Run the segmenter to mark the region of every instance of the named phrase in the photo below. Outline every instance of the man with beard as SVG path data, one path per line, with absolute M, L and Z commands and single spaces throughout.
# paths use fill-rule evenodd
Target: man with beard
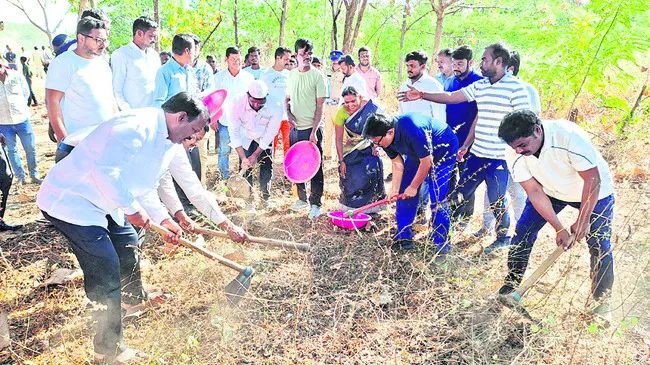
M 482 57 L 481 70 L 485 78 L 455 92 L 437 92 L 431 93 L 419 90 L 415 87 L 409 86 L 408 91 L 400 92 L 397 97 L 406 104 L 414 99 L 420 102 L 429 101 L 447 104 L 455 104 L 467 101 L 476 101 L 478 113 L 467 138 L 459 149 L 458 160 L 462 162 L 471 145 L 472 151 L 468 156 L 457 190 L 461 205 L 454 214 L 465 220 L 469 220 L 471 198 L 480 183 L 486 182 L 491 209 L 496 218 L 497 239 L 483 251 L 488 254 L 496 249 L 508 246 L 510 242 L 509 231 L 510 219 L 505 202 L 505 194 L 508 185 L 509 175 L 505 160 L 506 144 L 495 135 L 494 131 L 498 128 L 503 117 L 511 111 L 530 108 L 530 101 L 524 85 L 517 79 L 505 72 L 511 52 L 502 44 L 497 43 L 486 47 Z
M 304 38 L 300 38 L 294 44 L 298 67 L 289 72 L 287 94 L 285 102 L 289 123 L 292 127 L 290 137 L 291 146 L 300 141 L 307 140 L 315 144 L 322 153 L 323 127 L 323 105 L 328 94 L 326 78 L 323 73 L 310 66 L 313 52 L 313 44 L 311 40 Z M 311 192 L 308 203 L 305 183 L 297 184 L 297 188 L 299 200 L 288 209 L 298 211 L 311 207 L 308 216 L 311 220 L 320 215 L 324 183 L 323 165 L 321 160 L 319 169 L 310 182 Z
M 416 50 L 405 55 L 405 62 L 407 70 L 408 80 L 400 86 L 400 92 L 405 92 L 411 89 L 416 89 L 420 91 L 433 93 L 443 91 L 443 86 L 426 72 L 426 68 L 428 56 L 424 50 Z M 424 100 L 419 100 L 404 102 L 408 100 L 400 100 L 399 107 L 399 114 L 414 113 L 420 113 L 431 116 L 435 120 L 446 121 L 445 105 L 441 104 L 428 102 Z
M 253 75 L 255 80 L 259 80 L 261 74 L 264 70 L 264 68 L 260 66 L 259 62 L 260 56 L 260 49 L 256 47 L 249 47 L 247 57 L 248 57 L 248 61 L 250 65 L 244 68 L 245 70 Z
M 68 154 L 79 142 L 99 124 L 110 117 L 116 110 L 114 99 L 112 83 L 112 72 L 107 62 L 101 57 L 108 43 L 106 26 L 104 22 L 90 17 L 85 17 L 80 20 L 77 26 L 77 48 L 72 51 L 62 53 L 52 61 L 45 83 L 47 112 L 56 140 L 59 144 L 56 153 L 55 161 L 59 161 Z M 75 134 L 74 138 L 65 138 L 69 135 Z
M 368 98 L 373 100 L 377 105 L 379 102 L 379 96 L 382 90 L 382 79 L 380 74 L 376 68 L 371 65 L 371 53 L 369 49 L 365 47 L 361 47 L 358 52 L 359 64 L 356 68 L 359 74 L 366 82 Z
M 159 54 L 153 48 L 158 36 L 158 25 L 151 18 L 143 16 L 135 20 L 133 24 L 133 38 L 131 42 L 112 53 L 111 65 L 113 73 L 113 87 L 116 101 L 120 110 L 127 110 L 131 108 L 140 108 L 152 106 L 156 73 L 160 66 Z
M 472 84 L 477 81 L 484 78 L 473 70 L 473 50 L 468 46 L 461 46 L 452 53 L 452 68 L 454 77 L 448 79 L 444 86 L 445 92 L 454 92 Z M 447 123 L 452 129 L 456 135 L 460 144 L 466 140 L 473 122 L 477 115 L 477 106 L 475 101 L 470 102 L 466 101 L 458 104 L 450 104 L 446 105 L 446 117 Z M 450 180 L 449 196 L 453 196 L 458 182 L 459 177 L 464 169 L 465 162 L 457 162 L 453 173 Z M 468 203 L 467 208 L 467 214 L 472 216 L 474 203 Z M 473 201 L 474 197 L 473 195 L 468 199 Z
M 369 100 L 367 89 L 366 82 L 360 74 L 356 72 L 356 67 L 355 61 L 351 55 L 345 55 L 339 60 L 339 64 L 344 77 L 342 88 L 343 91 L 348 87 L 354 87 L 362 98 Z M 343 99 L 339 96 L 339 106 L 343 104 Z
M 507 163 L 514 181 L 520 183 L 528 195 L 521 217 L 517 222 L 515 234 L 508 257 L 508 274 L 498 294 L 511 294 L 519 285 L 525 272 L 531 252 L 539 231 L 547 222 L 555 229 L 557 245 L 569 249 L 571 244 L 570 235 L 574 234 L 576 243 L 585 237 L 591 258 L 590 276 L 592 280 L 591 293 L 596 304 L 592 314 L 608 322 L 612 318 L 608 301 L 614 279 L 614 259 L 611 246 L 612 226 L 615 203 L 613 181 L 607 163 L 593 145 L 587 133 L 576 124 L 566 120 L 542 120 L 531 110 L 519 110 L 506 114 L 498 130 L 498 136 L 510 146 L 506 152 Z M 567 206 L 578 209 L 577 220 L 569 227 L 565 227 L 556 215 Z

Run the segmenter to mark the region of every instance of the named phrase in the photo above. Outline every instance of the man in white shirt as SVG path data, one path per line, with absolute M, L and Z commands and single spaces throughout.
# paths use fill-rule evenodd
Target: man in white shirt
M 291 50 L 287 47 L 278 47 L 275 51 L 275 62 L 273 66 L 268 68 L 261 74 L 260 79 L 268 86 L 268 94 L 272 97 L 281 101 L 285 99 L 287 91 L 287 83 L 289 72 L 286 68 L 291 56 Z M 278 136 L 282 135 L 282 143 L 283 151 L 285 156 L 290 146 L 289 142 L 290 126 L 287 121 L 286 109 L 283 106 L 283 114 L 282 121 L 280 125 L 280 130 L 274 139 L 272 151 L 275 154 L 278 140 Z
M 142 287 L 139 268 L 139 247 L 137 235 L 132 225 L 147 229 L 153 221 L 173 232 L 165 236 L 166 241 L 177 243 L 182 230 L 171 218 L 160 202 L 156 190 L 159 181 L 172 159 L 171 148 L 204 127 L 209 120 L 208 110 L 201 100 L 184 92 L 176 95 L 162 105 L 162 110 L 155 108 L 135 109 L 123 112 L 99 125 L 63 160 L 52 168 L 43 182 L 37 198 L 37 204 L 47 219 L 68 238 L 69 244 L 84 273 L 84 286 L 89 299 L 99 304 L 100 309 L 92 314 L 96 323 L 95 347 L 96 361 L 128 361 L 123 357 L 133 357 L 133 350 L 127 350 L 123 340 L 120 302 L 122 298 L 126 304 L 133 304 L 147 299 L 147 294 Z M 126 295 L 121 296 L 121 285 Z
M 360 96 L 364 99 L 368 99 L 368 94 L 366 82 L 364 78 L 357 72 L 355 67 L 356 65 L 354 58 L 350 55 L 344 55 L 339 61 L 340 68 L 344 76 L 343 84 L 341 90 L 345 90 L 345 88 L 349 86 L 353 86 L 358 92 Z M 339 106 L 343 105 L 343 98 L 339 97 Z
M 116 102 L 120 110 L 127 110 L 131 108 L 137 108 L 150 107 L 153 102 L 156 72 L 161 66 L 158 53 L 151 47 L 155 44 L 159 33 L 157 24 L 151 18 L 143 16 L 135 20 L 133 24 L 133 41 L 112 53 L 111 64 L 113 75 L 113 86 Z
M 542 120 L 531 110 L 517 110 L 505 116 L 498 130 L 498 136 L 510 146 L 506 151 L 506 160 L 514 180 L 522 185 L 528 196 L 525 207 L 517 225 L 508 257 L 509 272 L 499 293 L 508 294 L 514 291 L 521 281 L 526 269 L 530 254 L 540 229 L 548 222 L 556 230 L 556 244 L 568 250 L 570 246 L 569 235 L 574 234 L 576 243 L 586 238 L 591 258 L 592 297 L 598 304 L 592 312 L 608 321 L 611 315 L 607 299 L 610 295 L 614 277 L 614 262 L 611 244 L 613 213 L 615 204 L 613 182 L 607 163 L 592 144 L 587 133 L 576 124 L 565 120 Z M 563 225 L 557 215 L 567 205 L 578 209 L 578 218 L 568 229 Z
M 260 49 L 257 47 L 250 47 L 247 54 L 247 58 L 250 65 L 244 68 L 245 70 L 253 75 L 255 80 L 257 80 L 260 78 L 261 74 L 266 68 L 260 66 L 259 62 L 260 58 Z
M 186 209 L 180 199 L 180 191 L 195 208 L 212 222 L 227 232 L 231 239 L 235 241 L 249 240 L 247 233 L 230 221 L 221 211 L 214 194 L 208 191 L 203 187 L 188 158 L 186 150 L 195 148 L 208 131 L 204 129 L 185 140 L 182 145 L 174 145 L 171 150 L 173 154 L 168 170 L 161 179 L 158 189 L 158 195 L 169 212 L 177 218 Z M 191 231 L 193 222 L 189 219 L 179 220 L 179 224 L 185 229 Z
M 241 160 L 241 168 L 246 171 L 245 176 L 251 186 L 253 182 L 252 167 L 259 164 L 259 171 L 260 189 L 267 208 L 271 206 L 269 200 L 270 194 L 271 180 L 273 176 L 273 161 L 271 148 L 274 138 L 277 134 L 283 117 L 283 100 L 268 96 L 268 89 L 265 83 L 259 80 L 255 80 L 249 86 L 247 92 L 233 97 L 232 106 L 230 113 L 231 123 L 229 128 L 231 147 L 235 149 Z
M 78 46 L 74 51 L 64 52 L 53 60 L 50 66 L 45 83 L 47 108 L 49 120 L 59 144 L 56 154 L 55 161 L 59 161 L 64 157 L 91 131 L 103 121 L 109 118 L 116 110 L 113 93 L 111 69 L 106 61 L 101 58 L 105 48 L 108 44 L 106 26 L 104 22 L 90 17 L 85 17 L 80 20 L 77 26 L 77 38 Z M 65 138 L 70 134 L 75 134 L 75 138 Z
M 32 183 L 40 183 L 35 147 L 35 137 L 29 117 L 30 113 L 27 103 L 30 93 L 27 81 L 20 72 L 5 67 L 6 61 L 0 57 L 0 134 L 4 135 L 7 149 L 7 158 L 17 179 L 17 186 L 25 183 L 25 171 L 18 151 L 17 142 L 18 137 L 25 151 L 27 162 Z M 6 199 L 6 194 L 2 194 L 2 199 Z
M 443 91 L 443 86 L 426 72 L 428 57 L 427 53 L 422 50 L 416 50 L 405 55 L 405 63 L 409 80 L 401 85 L 399 91 L 402 92 L 409 90 L 409 86 L 423 92 L 439 92 Z M 444 104 L 431 102 L 423 100 L 416 100 L 407 102 L 399 101 L 399 114 L 412 113 L 420 113 L 432 116 L 433 120 L 439 120 L 446 121 L 446 108 Z
M 227 68 L 218 72 L 215 76 L 215 88 L 228 90 L 228 94 L 224 106 L 224 113 L 217 123 L 213 121 L 211 128 L 218 128 L 219 136 L 219 143 L 218 164 L 221 174 L 224 179 L 228 179 L 230 175 L 229 166 L 229 157 L 231 152 L 230 139 L 230 135 L 228 131 L 228 127 L 230 123 L 230 111 L 232 108 L 232 101 L 234 97 L 247 91 L 249 84 L 255 80 L 252 74 L 248 72 L 242 72 L 241 65 L 241 51 L 236 47 L 228 47 L 226 50 L 226 59 Z

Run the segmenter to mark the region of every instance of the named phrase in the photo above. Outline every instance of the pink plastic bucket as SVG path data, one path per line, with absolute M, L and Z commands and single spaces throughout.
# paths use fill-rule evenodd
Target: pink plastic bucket
M 228 95 L 227 90 L 223 89 L 219 89 L 212 92 L 204 97 L 203 101 L 206 105 L 210 114 L 211 122 L 213 123 L 220 119 L 224 112 L 223 105 Z
M 339 227 L 346 229 L 350 229 L 361 228 L 365 226 L 372 219 L 369 215 L 361 213 L 355 214 L 351 219 L 349 216 L 347 211 L 336 211 L 328 213 L 328 216 L 333 224 Z
M 284 170 L 285 174 L 289 180 L 295 183 L 303 183 L 312 179 L 319 170 L 321 161 L 321 155 L 316 145 L 308 141 L 300 141 L 291 146 L 286 155 L 284 161 Z

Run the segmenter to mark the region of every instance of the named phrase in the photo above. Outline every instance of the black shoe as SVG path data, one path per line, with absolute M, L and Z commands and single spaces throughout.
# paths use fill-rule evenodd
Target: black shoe
M 0 232 L 9 231 L 14 231 L 19 230 L 23 228 L 23 225 L 10 225 L 4 222 L 5 221 L 0 221 Z
M 501 295 L 506 295 L 510 294 L 515 291 L 515 288 L 507 284 L 505 284 L 499 289 L 498 294 Z
M 392 244 L 391 248 L 396 251 L 405 250 L 410 250 L 414 248 L 415 244 L 412 240 L 408 239 L 404 239 L 406 240 L 397 240 Z

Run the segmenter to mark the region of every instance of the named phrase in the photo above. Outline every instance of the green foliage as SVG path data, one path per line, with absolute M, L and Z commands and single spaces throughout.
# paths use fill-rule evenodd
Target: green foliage
M 650 13 L 645 0 L 592 0 L 583 5 L 578 1 L 539 0 L 534 2 L 524 2 L 516 0 L 464 0 L 449 9 L 444 19 L 441 47 L 453 49 L 464 44 L 474 47 L 477 70 L 483 47 L 500 40 L 523 55 L 520 76 L 539 88 L 543 108 L 556 115 L 565 115 L 572 103 L 579 105 L 585 98 L 619 116 L 629 113 L 637 84 L 639 59 L 646 56 L 650 45 Z M 407 31 L 403 49 L 400 49 L 401 26 L 404 20 L 404 1 L 369 0 L 355 47 L 368 46 L 373 52 L 375 66 L 382 72 L 387 88 L 395 88 L 402 80 L 397 80 L 399 63 L 404 54 L 415 49 L 423 49 L 429 52 L 431 61 L 429 67 L 435 67 L 431 53 L 434 44 L 436 20 L 429 0 L 411 0 L 406 16 Z M 220 20 L 220 24 L 204 46 L 203 55 L 211 53 L 222 59 L 225 48 L 235 44 L 234 0 L 173 0 L 160 3 L 161 33 L 161 47 L 168 50 L 174 33 L 191 32 L 205 40 Z M 271 64 L 273 51 L 278 45 L 281 0 L 238 0 L 238 46 L 244 50 L 254 45 L 262 49 L 262 64 Z M 289 0 L 284 43 L 291 48 L 298 37 L 308 37 L 314 42 L 316 55 L 326 59 L 331 47 L 332 16 L 329 0 Z M 113 20 L 111 39 L 113 49 L 130 42 L 132 20 L 141 15 L 153 16 L 152 0 L 107 0 L 99 3 Z M 338 45 L 342 44 L 345 10 L 344 6 L 338 18 Z M 639 108 L 644 113 L 648 108 Z

